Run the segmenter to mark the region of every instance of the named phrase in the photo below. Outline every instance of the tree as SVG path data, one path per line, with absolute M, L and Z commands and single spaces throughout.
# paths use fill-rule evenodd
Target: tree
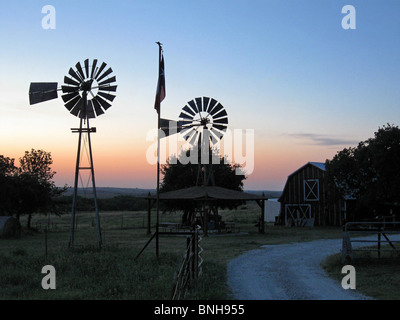
M 18 169 L 18 188 L 19 205 L 17 209 L 17 219 L 22 214 L 28 214 L 27 227 L 30 228 L 31 224 L 32 214 L 38 212 L 43 213 L 54 212 L 56 209 L 54 198 L 58 196 L 65 191 L 66 187 L 59 189 L 61 188 L 56 187 L 52 177 L 57 173 L 50 168 L 53 163 L 51 153 L 41 150 L 31 149 L 30 153 L 26 150 L 24 156 L 19 159 L 20 166 Z
M 0 176 L 9 176 L 13 175 L 16 171 L 17 169 L 14 164 L 15 160 L 15 159 L 7 157 L 5 157 L 2 155 L 0 155 Z
M 15 159 L 7 157 L 0 155 L 0 215 L 10 215 L 12 212 L 14 207 L 16 206 L 17 200 L 15 196 L 16 188 L 16 182 L 15 175 L 17 171 L 17 167 L 14 164 Z
M 19 170 L 21 174 L 28 174 L 32 176 L 36 177 L 39 182 L 48 184 L 54 186 L 54 182 L 52 180 L 56 172 L 51 169 L 51 165 L 53 164 L 51 153 L 41 150 L 30 149 L 32 150 L 30 152 L 26 151 L 25 152 L 24 156 L 19 159 L 20 166 Z
M 199 165 L 201 158 L 201 152 L 197 152 L 196 148 L 184 151 L 183 150 L 178 158 L 174 157 L 170 158 L 165 165 L 161 165 L 161 172 L 163 176 L 163 180 L 160 187 L 160 192 L 165 192 L 192 187 L 200 184 L 203 172 L 199 172 Z M 219 161 L 208 168 L 212 171 L 213 181 L 215 185 L 221 187 L 238 191 L 243 191 L 243 182 L 247 177 L 244 175 L 237 175 L 235 170 L 241 166 L 237 164 L 232 164 L 227 161 L 225 157 L 220 157 L 218 151 L 210 149 L 209 156 L 209 163 L 212 163 L 213 157 Z M 197 207 L 202 206 L 198 202 L 191 200 L 181 201 L 183 200 L 170 200 L 163 203 L 168 210 L 184 210 L 183 222 L 189 221 Z M 215 205 L 223 208 L 227 208 L 231 209 L 235 208 L 243 203 L 243 201 L 221 200 L 215 202 Z M 197 153 L 197 163 L 190 163 L 185 164 L 181 162 L 182 157 L 189 159 L 191 153 Z M 196 159 L 195 155 L 192 159 Z
M 357 147 L 346 148 L 336 154 L 333 159 L 326 161 L 326 166 L 328 177 L 344 195 L 348 195 L 358 200 L 358 210 L 363 212 L 363 217 L 367 218 L 371 218 L 377 215 L 387 215 L 388 206 L 392 209 L 400 204 L 400 131 L 399 127 L 387 124 L 374 133 L 374 137 L 359 143 Z

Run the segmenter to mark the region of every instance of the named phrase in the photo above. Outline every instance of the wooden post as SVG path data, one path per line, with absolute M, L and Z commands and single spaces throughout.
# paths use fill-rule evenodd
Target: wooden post
M 147 219 L 147 234 L 151 234 L 151 195 L 149 191 L 148 196 L 148 202 Z
M 204 203 L 203 205 L 203 214 L 204 212 L 203 221 L 203 228 L 204 236 L 207 237 L 208 235 L 208 223 L 209 209 L 205 207 Z
M 382 257 L 381 256 L 381 228 L 379 228 L 378 235 L 378 258 Z
M 260 233 L 264 233 L 265 231 L 265 200 L 263 199 L 261 201 L 261 215 L 260 228 L 261 226 L 260 230 Z M 264 199 L 265 196 L 264 193 L 262 195 Z
M 261 214 L 259 218 L 258 231 L 260 233 L 264 233 L 265 228 L 264 230 L 265 211 L 265 199 L 260 199 L 262 200 L 255 200 L 258 205 L 261 209 Z M 263 196 L 264 198 L 264 193 Z
M 47 260 L 48 252 L 48 247 L 47 242 L 48 244 L 47 239 L 47 227 L 46 225 L 45 232 L 45 256 Z
M 191 249 L 191 253 L 193 258 L 192 259 L 192 267 L 191 265 L 192 273 L 192 278 L 195 279 L 197 278 L 197 274 L 196 263 L 197 259 L 196 258 L 196 242 L 197 244 L 196 238 L 197 234 L 195 229 L 192 235 L 192 241 L 191 245 L 192 245 Z
M 351 244 L 350 233 L 346 231 L 343 233 L 342 246 L 342 262 L 343 264 L 347 263 L 351 263 L 353 259 L 352 245 Z

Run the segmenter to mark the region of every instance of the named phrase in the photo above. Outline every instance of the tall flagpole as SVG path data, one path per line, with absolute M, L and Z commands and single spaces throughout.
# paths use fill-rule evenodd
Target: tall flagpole
M 157 112 L 158 116 L 157 123 L 157 156 L 157 176 L 156 197 L 156 256 L 159 257 L 159 196 L 160 176 L 160 136 L 159 132 L 160 128 L 160 117 L 161 107 L 160 109 L 161 102 L 159 98 L 158 99 L 158 108 Z M 157 43 L 159 47 L 159 70 L 160 70 L 162 47 L 160 42 L 157 42 Z
M 158 116 L 157 123 L 157 175 L 156 198 L 156 207 L 157 212 L 156 223 L 156 231 L 145 245 L 144 247 L 135 258 L 136 260 L 152 240 L 155 236 L 156 240 L 156 255 L 158 259 L 159 253 L 159 200 L 160 178 L 160 127 L 161 122 L 160 119 L 161 105 L 161 101 L 165 98 L 166 94 L 165 86 L 165 82 L 164 61 L 162 52 L 162 45 L 160 42 L 156 42 L 159 46 L 159 70 L 157 90 L 155 102 L 155 108 L 157 111 Z

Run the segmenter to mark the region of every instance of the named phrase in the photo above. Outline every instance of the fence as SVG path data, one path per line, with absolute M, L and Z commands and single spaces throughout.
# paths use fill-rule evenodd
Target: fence
M 174 279 L 172 293 L 172 300 L 180 300 L 184 298 L 190 285 L 193 281 L 197 281 L 198 277 L 202 275 L 202 268 L 203 260 L 201 254 L 203 252 L 203 248 L 199 244 L 202 239 L 199 235 L 199 227 L 196 227 L 191 236 L 187 236 L 187 247 L 182 264 L 179 270 L 179 272 L 174 274 Z
M 144 229 L 147 225 L 147 213 L 132 212 L 132 213 L 109 212 L 100 213 L 101 226 L 103 230 L 112 230 L 135 229 Z M 51 232 L 59 232 L 68 231 L 70 227 L 70 215 L 68 214 L 60 216 L 53 215 L 49 218 L 42 216 L 35 216 L 32 226 L 36 228 L 37 230 L 42 231 L 46 229 Z M 95 218 L 93 212 L 77 212 L 75 219 L 75 229 L 88 228 L 95 227 Z
M 349 222 L 345 224 L 343 237 L 342 252 L 342 263 L 354 260 L 353 251 L 377 251 L 379 258 L 382 251 L 388 251 L 387 249 L 382 249 L 380 244 L 385 243 L 390 245 L 392 249 L 389 249 L 389 251 L 396 250 L 394 243 L 400 243 L 400 240 L 390 240 L 388 236 L 390 234 L 400 234 L 400 222 Z M 354 249 L 351 243 L 376 243 L 377 247 L 366 246 L 368 247 Z M 368 238 L 358 239 L 352 239 L 353 234 L 373 235 L 377 235 L 377 239 Z

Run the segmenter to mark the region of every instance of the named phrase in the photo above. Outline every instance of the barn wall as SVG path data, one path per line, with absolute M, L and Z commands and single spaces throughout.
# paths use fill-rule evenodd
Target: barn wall
M 307 164 L 289 176 L 281 197 L 281 219 L 284 222 L 286 204 L 311 204 L 311 215 L 315 220 L 314 225 L 318 226 L 331 225 L 342 225 L 342 209 L 344 204 L 342 199 L 336 188 L 330 188 L 327 183 L 326 175 L 325 171 L 311 164 Z M 319 179 L 319 201 L 313 201 L 305 200 L 304 195 L 304 181 L 311 179 Z

